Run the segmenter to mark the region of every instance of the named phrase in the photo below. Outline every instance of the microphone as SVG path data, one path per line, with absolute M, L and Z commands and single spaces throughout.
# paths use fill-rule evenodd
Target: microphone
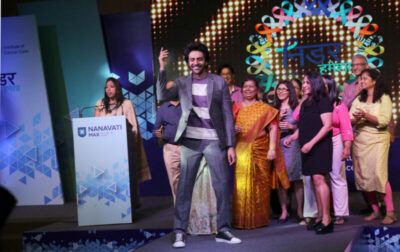
M 80 107 L 79 110 L 79 118 L 82 118 L 83 116 L 83 112 L 88 109 L 92 108 L 96 108 L 100 106 L 95 105 L 94 106 L 90 106 Z

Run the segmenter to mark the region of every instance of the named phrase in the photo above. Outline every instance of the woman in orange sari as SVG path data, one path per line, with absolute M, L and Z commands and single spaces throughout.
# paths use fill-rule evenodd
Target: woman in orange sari
M 257 100 L 258 80 L 249 76 L 243 83 L 242 91 L 244 99 L 242 103 L 235 104 L 233 109 L 235 116 L 235 127 L 237 134 L 237 141 L 235 149 L 237 155 L 233 199 L 233 226 L 237 228 L 250 229 L 268 225 L 269 221 L 270 179 L 271 174 L 270 170 L 271 160 L 275 159 L 276 155 L 277 131 L 277 122 L 279 111 L 272 107 L 262 102 Z

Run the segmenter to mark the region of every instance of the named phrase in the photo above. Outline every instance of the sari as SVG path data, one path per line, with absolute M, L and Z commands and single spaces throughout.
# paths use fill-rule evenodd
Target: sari
M 191 208 L 187 233 L 193 235 L 203 235 L 217 233 L 217 209 L 216 198 L 214 190 L 212 186 L 212 182 L 210 170 L 204 157 L 203 157 L 200 164 L 199 170 L 196 177 L 196 181 L 194 187 L 192 195 L 192 201 Z
M 269 207 L 271 184 L 271 162 L 267 159 L 267 155 L 269 147 L 269 136 L 267 131 L 265 135 L 258 137 L 262 131 L 267 129 L 270 124 L 277 124 L 279 112 L 274 108 L 262 102 L 256 102 L 246 107 L 235 105 L 240 107 L 233 110 L 238 113 L 235 118 L 235 123 L 243 130 L 237 136 L 236 151 L 237 159 L 235 171 L 235 177 L 233 197 L 233 226 L 237 228 L 249 229 L 264 226 L 269 224 Z M 279 142 L 275 145 L 278 146 Z

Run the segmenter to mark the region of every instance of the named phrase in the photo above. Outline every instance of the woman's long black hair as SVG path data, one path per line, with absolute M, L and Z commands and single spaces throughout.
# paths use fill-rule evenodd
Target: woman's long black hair
M 276 87 L 275 92 L 275 98 L 276 96 L 275 103 L 275 108 L 279 109 L 280 108 L 282 103 L 279 99 L 277 93 L 278 88 L 280 85 L 284 85 L 288 90 L 289 94 L 289 102 L 288 102 L 291 109 L 293 110 L 297 107 L 298 103 L 298 99 L 293 85 L 292 82 L 285 80 L 281 81 L 280 81 Z
M 302 95 L 301 91 L 302 87 L 302 83 L 299 79 L 295 78 L 294 78 L 290 80 L 292 83 L 293 85 L 293 82 L 296 82 L 299 88 L 299 95 L 298 99 L 301 99 L 301 95 Z
M 321 98 L 326 97 L 327 97 L 327 93 L 325 87 L 325 85 L 321 76 L 319 72 L 314 71 L 310 71 L 305 74 L 305 77 L 307 77 L 311 85 L 311 98 L 315 101 L 319 101 Z
M 336 82 L 332 76 L 328 75 L 322 75 L 323 80 L 325 84 L 327 87 L 328 97 L 331 102 L 332 103 L 336 103 L 336 105 L 339 105 L 341 101 L 339 98 L 338 92 L 338 88 Z
M 110 80 L 112 82 L 116 90 L 116 95 L 115 93 L 116 99 L 116 104 L 115 108 L 116 108 L 122 105 L 122 104 L 125 99 L 122 93 L 122 88 L 120 83 L 118 79 L 112 77 L 108 77 L 105 83 L 104 92 L 104 97 L 102 100 L 105 109 L 107 113 L 110 113 L 111 112 L 110 103 L 110 99 L 107 95 L 106 90 L 107 84 Z
M 360 77 L 363 73 L 367 73 L 370 76 L 372 80 L 376 81 L 374 88 L 373 97 L 373 103 L 380 101 L 381 97 L 385 94 L 389 95 L 390 97 L 390 93 L 387 87 L 381 80 L 380 76 L 381 74 L 379 70 L 375 69 L 364 69 L 361 73 Z M 360 92 L 359 99 L 362 102 L 366 102 L 367 100 L 368 95 L 367 90 L 364 89 Z

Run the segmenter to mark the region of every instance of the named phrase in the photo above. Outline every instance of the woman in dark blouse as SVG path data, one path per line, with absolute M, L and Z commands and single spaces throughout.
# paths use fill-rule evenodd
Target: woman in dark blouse
M 331 130 L 332 124 L 332 116 L 333 106 L 328 97 L 324 83 L 319 73 L 315 72 L 309 72 L 304 76 L 302 88 L 303 92 L 308 98 L 302 103 L 299 117 L 298 130 L 285 141 L 285 145 L 289 145 L 294 140 L 298 138 L 302 154 L 302 169 L 303 175 L 312 176 L 313 183 L 315 188 L 317 203 L 319 215 L 314 226 L 317 234 L 333 233 L 333 223 L 330 216 L 330 190 L 325 180 L 325 176 L 331 171 L 332 165 L 332 134 Z

